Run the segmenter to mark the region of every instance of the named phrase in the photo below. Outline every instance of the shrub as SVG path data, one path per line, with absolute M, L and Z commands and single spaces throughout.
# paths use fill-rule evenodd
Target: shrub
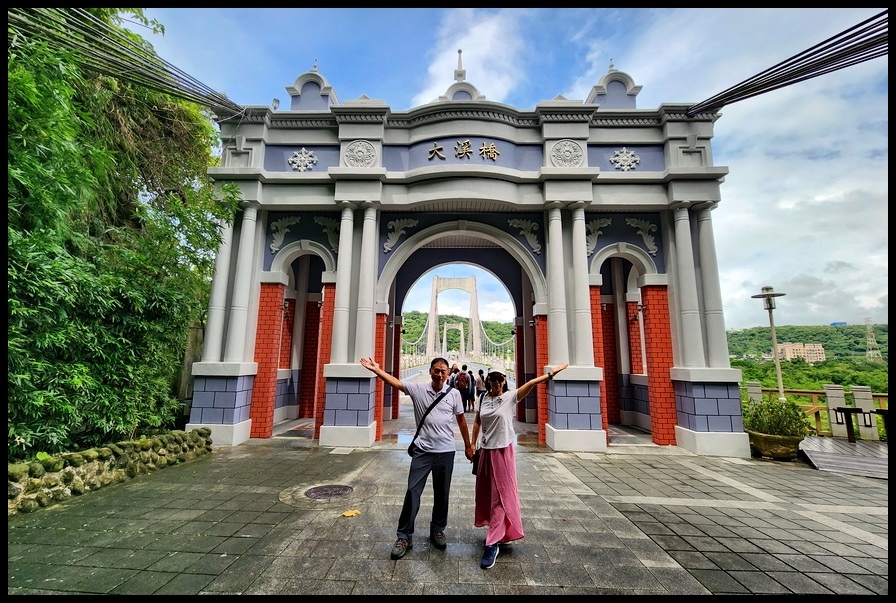
M 771 435 L 794 436 L 804 437 L 810 432 L 810 425 L 807 415 L 795 402 L 788 400 L 781 401 L 776 397 L 772 397 L 759 403 L 748 404 L 744 406 L 743 414 L 744 426 L 747 430 Z

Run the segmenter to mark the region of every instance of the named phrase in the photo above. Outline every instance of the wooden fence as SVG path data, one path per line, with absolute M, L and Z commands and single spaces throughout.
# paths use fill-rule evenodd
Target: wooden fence
M 864 439 L 887 439 L 883 417 L 874 413 L 873 409 L 888 409 L 888 393 L 873 393 L 865 386 L 856 386 L 848 390 L 840 386 L 826 385 L 824 390 L 784 389 L 785 398 L 795 401 L 806 413 L 813 423 L 813 435 L 842 437 L 845 433 L 845 428 L 835 417 L 832 424 L 832 418 L 835 414 L 834 408 L 842 406 L 865 408 L 870 420 L 874 420 L 876 431 L 884 437 L 873 437 Z M 758 382 L 749 382 L 741 388 L 743 400 L 754 403 L 779 395 L 777 388 L 762 387 Z

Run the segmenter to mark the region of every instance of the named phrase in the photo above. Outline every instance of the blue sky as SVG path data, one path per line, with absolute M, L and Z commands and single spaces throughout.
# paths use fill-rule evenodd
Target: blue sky
M 436 99 L 452 84 L 460 48 L 468 79 L 487 99 L 527 110 L 558 95 L 581 101 L 612 63 L 642 86 L 637 108 L 652 109 L 664 103 L 699 103 L 882 12 L 884 8 L 817 9 L 151 9 L 145 12 L 166 26 L 164 37 L 134 28 L 152 43 L 162 57 L 190 76 L 242 105 L 270 105 L 274 98 L 289 99 L 285 89 L 316 62 L 342 102 L 365 96 L 382 101 L 401 112 Z M 888 58 L 884 56 L 723 107 L 713 138 L 713 164 L 729 167 L 719 207 L 712 214 L 727 329 L 769 325 L 761 300 L 752 299 L 766 284 L 787 295 L 777 300 L 775 325 L 823 325 L 838 321 L 888 323 Z M 442 276 L 477 276 L 482 319 L 510 321 L 514 314 L 507 290 L 486 271 L 463 264 L 436 270 Z M 430 283 L 427 277 L 415 284 L 404 309 L 428 311 Z M 440 311 L 468 314 L 469 298 L 444 292 L 439 299 Z

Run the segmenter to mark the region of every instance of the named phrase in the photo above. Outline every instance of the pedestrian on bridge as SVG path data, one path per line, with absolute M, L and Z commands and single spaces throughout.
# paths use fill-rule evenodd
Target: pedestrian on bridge
M 484 370 L 480 368 L 478 371 L 478 375 L 475 381 L 476 393 L 476 407 L 480 406 L 482 399 L 487 391 L 487 383 L 486 383 Z M 474 443 L 475 446 L 475 440 Z

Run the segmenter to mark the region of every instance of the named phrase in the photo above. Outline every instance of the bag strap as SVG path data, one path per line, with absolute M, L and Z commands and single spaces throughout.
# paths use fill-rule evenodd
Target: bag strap
M 452 388 L 449 385 L 449 388 L 438 396 L 435 399 L 431 404 L 426 410 L 418 425 L 414 436 L 412 439 L 412 444 L 418 435 L 427 416 L 430 412 Z

